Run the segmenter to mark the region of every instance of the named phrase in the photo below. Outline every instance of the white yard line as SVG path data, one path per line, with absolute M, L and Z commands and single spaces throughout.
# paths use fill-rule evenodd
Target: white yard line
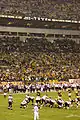
M 68 117 L 66 118 L 75 117 L 80 117 L 80 115 L 76 115 L 72 114 L 65 117 Z

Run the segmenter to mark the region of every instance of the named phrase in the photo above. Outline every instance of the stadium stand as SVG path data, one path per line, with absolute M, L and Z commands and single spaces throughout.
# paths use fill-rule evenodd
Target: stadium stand
M 0 20 L 1 20 L 0 25 L 3 26 L 3 27 L 0 27 L 0 75 L 0 81 L 20 81 L 24 80 L 29 81 L 34 81 L 55 80 L 64 80 L 68 81 L 70 79 L 76 78 L 76 79 L 80 78 L 80 42 L 75 42 L 77 37 L 80 39 L 80 34 L 73 34 L 76 32 L 71 32 L 70 35 L 68 31 L 66 34 L 65 30 L 63 33 L 65 33 L 65 37 L 63 36 L 64 34 L 58 34 L 54 33 L 50 34 L 40 33 L 42 30 L 38 33 L 20 32 L 16 32 L 15 30 L 12 32 L 7 30 L 11 30 L 12 30 L 11 25 L 14 29 L 14 27 L 25 27 L 25 26 L 26 25 L 22 26 L 23 21 L 10 19 L 4 20 L 6 19 L 2 18 Z M 35 17 L 39 17 L 59 19 L 70 20 L 75 20 L 79 21 L 80 19 L 80 1 L 78 0 L 28 0 L 1 0 L 0 3 L 0 14 L 8 15 L 21 16 L 24 18 L 26 16 Z M 75 23 L 73 28 L 71 27 L 72 25 L 65 23 L 64 22 L 64 26 L 62 22 L 60 25 L 56 22 L 54 26 L 55 29 L 57 29 L 56 25 L 60 30 L 62 25 L 62 29 L 67 29 L 66 25 L 67 26 L 69 26 L 68 30 L 79 30 L 78 25 L 79 27 L 79 25 Z M 57 37 L 51 42 L 46 39 L 46 37 L 53 37 L 53 36 Z M 21 40 L 19 36 L 26 36 L 26 40 Z M 29 28 L 31 23 L 27 22 L 24 21 L 24 25 L 25 24 L 27 23 Z M 36 28 L 38 27 L 34 25 L 30 27 L 32 28 Z M 41 28 L 44 28 L 43 23 L 42 21 L 41 26 Z M 6 28 L 7 32 L 1 30 L 5 30 L 4 25 Z M 33 31 L 34 29 L 27 29 L 27 31 L 29 30 Z M 48 28 L 53 29 L 50 25 Z M 36 20 L 35 19 L 35 24 L 37 24 Z M 7 27 L 8 26 L 10 26 L 10 29 L 8 28 Z M 60 37 L 64 38 L 62 39 L 58 38 Z M 72 39 L 74 37 L 75 41 Z M 13 22 L 13 25 L 10 23 Z M 35 29 L 36 32 L 38 30 L 36 29 Z M 38 28 L 40 27 L 39 25 Z M 45 29 L 47 28 L 46 26 Z M 71 39 L 68 38 L 70 37 Z
M 53 18 L 57 19 L 72 20 L 80 20 L 80 1 L 78 0 L 1 0 L 0 3 L 0 14 L 16 15 L 19 15 L 24 17 L 25 16 L 36 17 Z
M 6 66 L 6 68 L 5 69 L 1 69 L 0 79 L 3 81 L 8 80 L 6 81 L 18 80 L 23 80 L 27 77 L 30 77 L 30 81 L 33 76 L 35 81 L 37 77 L 41 80 L 43 77 L 43 79 L 47 78 L 49 80 L 55 79 L 62 80 L 66 80 L 73 78 L 80 78 L 80 67 L 79 69 L 80 63 L 80 44 L 78 44 L 74 41 L 66 39 L 62 40 L 56 39 L 53 44 L 45 39 L 29 38 L 27 38 L 24 43 L 24 41 L 20 41 L 19 38 L 20 37 L 4 37 L 0 38 L 0 54 L 1 58 L 0 63 L 1 64 L 0 66 Z M 7 69 L 9 69 L 8 73 L 7 70 Z

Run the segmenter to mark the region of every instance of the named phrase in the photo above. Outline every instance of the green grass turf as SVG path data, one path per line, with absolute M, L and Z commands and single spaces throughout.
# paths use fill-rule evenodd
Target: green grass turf
M 20 108 L 20 104 L 23 99 L 25 98 L 25 94 L 13 94 L 14 101 L 13 104 L 13 110 L 9 110 L 7 109 L 8 103 L 8 94 L 6 98 L 3 97 L 3 95 L 0 95 L 0 120 L 33 120 L 33 105 L 32 107 L 31 102 L 28 107 L 29 108 L 24 109 Z M 56 108 L 42 107 L 39 111 L 40 120 L 80 120 L 80 107 L 78 108 L 77 109 L 75 105 L 74 107 L 73 107 L 69 109 L 60 109 Z M 57 98 L 57 93 L 55 92 L 48 92 L 48 96 L 51 96 L 53 98 Z M 68 98 L 67 93 L 63 93 L 63 99 L 67 100 Z M 45 93 L 41 93 L 42 96 Z M 73 99 L 74 97 L 74 92 L 73 94 Z M 35 97 L 35 94 L 31 94 L 34 95 Z

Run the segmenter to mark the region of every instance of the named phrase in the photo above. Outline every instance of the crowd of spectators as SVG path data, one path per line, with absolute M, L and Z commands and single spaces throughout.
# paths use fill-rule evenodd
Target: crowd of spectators
M 9 37 L 5 36 L 7 37 L 1 37 L 0 40 L 0 81 L 21 81 L 23 80 L 24 82 L 29 81 L 27 82 L 34 81 L 45 81 L 52 80 L 67 81 L 70 79 L 79 79 L 80 77 L 80 44 L 76 43 L 75 41 L 66 39 L 60 40 L 58 39 L 56 40 L 52 43 L 46 40 L 46 38 L 28 38 L 24 41 L 22 41 L 18 38 L 20 37 Z
M 0 3 L 0 14 L 13 15 L 22 16 L 22 17 L 26 16 L 31 17 L 42 17 L 47 18 L 45 17 L 50 18 L 58 19 L 71 20 L 80 20 L 80 1 L 78 0 L 1 0 Z

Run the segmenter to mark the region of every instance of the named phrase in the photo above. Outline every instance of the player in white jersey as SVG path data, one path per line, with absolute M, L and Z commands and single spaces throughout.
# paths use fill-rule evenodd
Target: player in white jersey
M 6 98 L 7 94 L 8 93 L 4 92 L 4 98 Z
M 41 104 L 41 100 L 40 96 L 37 96 L 36 98 L 36 102 L 39 106 Z
M 64 108 L 69 109 L 71 105 L 71 101 L 65 101 L 64 104 Z
M 8 100 L 8 109 L 11 109 L 12 111 L 12 107 L 13 99 L 12 95 L 9 95 Z
M 44 106 L 45 102 L 45 101 L 48 97 L 49 96 L 45 95 L 41 98 L 41 102 Z
M 35 103 L 34 108 L 34 120 L 39 120 L 39 109 L 37 103 Z
M 26 108 L 28 104 L 28 99 L 26 98 L 21 102 L 20 107 L 21 108 Z
M 27 95 L 26 96 L 26 97 L 28 100 L 29 103 L 31 100 L 33 106 L 35 96 L 34 98 L 34 96 L 30 96 L 29 94 Z
M 63 108 L 64 102 L 62 99 L 58 99 L 57 104 L 58 104 L 58 108 Z

